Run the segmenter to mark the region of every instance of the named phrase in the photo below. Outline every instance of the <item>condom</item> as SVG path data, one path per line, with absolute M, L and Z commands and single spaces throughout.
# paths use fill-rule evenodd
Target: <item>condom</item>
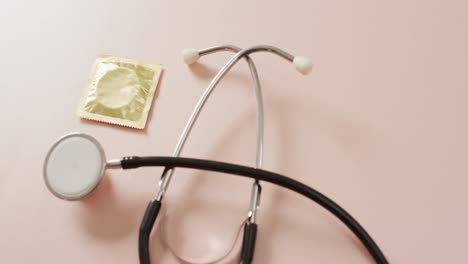
M 149 64 L 126 58 L 112 56 L 102 55 L 97 57 L 93 65 L 86 89 L 80 101 L 78 112 L 79 117 L 86 119 L 140 129 L 144 129 L 146 124 L 147 117 L 150 109 L 162 69 L 162 66 L 158 64 Z

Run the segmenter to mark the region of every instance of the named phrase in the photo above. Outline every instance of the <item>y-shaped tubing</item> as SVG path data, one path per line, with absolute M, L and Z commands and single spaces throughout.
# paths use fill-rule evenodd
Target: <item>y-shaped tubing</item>
M 248 55 L 254 52 L 264 51 L 273 53 L 293 63 L 296 69 L 303 74 L 307 74 L 312 69 L 312 65 L 309 59 L 301 57 L 295 57 L 284 51 L 273 46 L 259 45 L 240 51 L 229 60 L 216 75 L 212 80 L 208 87 L 202 95 L 191 115 L 178 142 L 173 156 L 178 157 L 197 118 L 207 99 L 216 86 L 225 75 L 242 57 L 246 57 L 248 61 L 252 63 L 251 72 L 257 88 L 256 93 L 261 98 L 260 86 L 255 67 L 248 57 Z M 257 229 L 255 222 L 256 211 L 258 207 L 260 196 L 260 185 L 257 179 L 253 186 L 252 190 L 248 223 L 246 223 L 244 230 L 244 235 L 240 260 L 242 264 L 250 264 L 253 258 Z M 154 224 L 157 217 L 163 196 L 170 182 L 174 169 L 166 167 L 161 178 L 159 190 L 154 200 L 150 203 L 157 206 L 150 206 L 149 209 L 154 208 L 158 208 L 151 215 L 151 221 L 142 221 L 145 223 L 150 222 Z M 188 63 L 194 63 L 200 56 L 200 52 L 192 49 L 184 59 Z M 263 116 L 262 114 L 260 123 L 262 127 L 259 131 L 259 141 L 258 147 L 261 151 L 263 145 Z M 145 248 L 146 243 L 139 243 L 140 251 L 140 261 L 149 255 Z M 260 167 L 262 158 L 262 152 L 258 150 L 257 155 L 257 163 Z M 217 48 L 204 50 L 205 54 L 214 52 Z M 142 236 L 140 231 L 140 242 L 148 238 Z M 260 102 L 257 107 L 262 106 L 264 102 Z M 231 46 L 221 48 L 229 50 Z M 262 108 L 259 112 L 263 112 L 263 107 Z

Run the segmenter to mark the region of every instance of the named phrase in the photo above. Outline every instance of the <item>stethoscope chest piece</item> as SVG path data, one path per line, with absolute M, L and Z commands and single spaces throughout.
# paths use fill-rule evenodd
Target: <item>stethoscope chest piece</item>
M 94 138 L 88 135 L 79 133 L 73 133 L 60 138 L 51 148 L 48 153 L 45 160 L 43 170 L 43 174 L 45 182 L 50 191 L 56 196 L 62 199 L 69 200 L 77 200 L 83 198 L 94 190 L 99 183 L 104 174 L 106 163 L 105 155 L 102 147 Z

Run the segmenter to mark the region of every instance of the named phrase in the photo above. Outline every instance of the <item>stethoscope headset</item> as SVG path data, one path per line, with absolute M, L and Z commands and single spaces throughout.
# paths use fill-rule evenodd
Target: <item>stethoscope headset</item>
M 313 65 L 307 58 L 294 56 L 276 47 L 264 45 L 255 46 L 244 50 L 232 45 L 222 45 L 201 50 L 187 49 L 182 52 L 185 63 L 191 64 L 197 61 L 202 56 L 224 50 L 235 52 L 235 54 L 220 70 L 203 93 L 193 111 L 183 131 L 177 144 L 172 157 L 142 157 L 132 156 L 119 159 L 107 160 L 103 149 L 99 142 L 91 136 L 83 133 L 74 133 L 66 135 L 53 144 L 45 159 L 43 170 L 44 180 L 49 190 L 56 196 L 65 200 L 79 200 L 93 192 L 99 184 L 104 175 L 106 169 L 133 169 L 143 167 L 165 167 L 159 183 L 159 189 L 154 199 L 149 202 L 140 227 L 138 247 L 140 263 L 149 264 L 150 260 L 149 245 L 150 235 L 161 208 L 163 197 L 169 185 L 175 168 L 185 168 L 217 172 L 251 178 L 255 181 L 252 186 L 248 217 L 244 225 L 242 245 L 239 263 L 248 264 L 253 261 L 257 232 L 256 214 L 260 203 L 261 188 L 260 181 L 272 183 L 300 194 L 314 201 L 334 215 L 352 231 L 362 243 L 376 263 L 388 263 L 382 251 L 367 232 L 353 217 L 337 204 L 327 197 L 316 190 L 291 178 L 261 169 L 263 157 L 263 143 L 264 119 L 263 102 L 260 83 L 255 65 L 249 54 L 262 51 L 273 53 L 294 64 L 296 70 L 303 74 L 309 73 Z M 257 105 L 257 127 L 256 164 L 255 168 L 223 162 L 179 157 L 184 145 L 199 114 L 213 90 L 230 69 L 242 58 L 246 59 L 254 82 Z

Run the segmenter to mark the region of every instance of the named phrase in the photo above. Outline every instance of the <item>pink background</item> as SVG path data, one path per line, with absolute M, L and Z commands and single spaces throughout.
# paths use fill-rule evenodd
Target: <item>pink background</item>
M 156 193 L 161 168 L 108 172 L 108 177 L 92 196 L 81 202 L 66 202 L 53 197 L 46 189 L 41 172 L 43 159 L 50 145 L 63 134 L 76 131 L 92 134 L 102 143 L 109 159 L 129 155 L 170 155 L 193 107 L 212 76 L 231 55 L 224 53 L 203 58 L 200 64 L 189 68 L 181 62 L 180 51 L 186 47 L 202 48 L 225 43 L 246 47 L 258 44 L 272 44 L 298 55 L 310 56 L 316 65 L 312 74 L 304 77 L 294 71 L 292 65 L 268 54 L 254 54 L 264 89 L 266 113 L 265 168 L 300 180 L 327 194 L 354 215 L 378 242 L 392 263 L 467 263 L 468 211 L 468 118 L 468 21 L 466 1 L 372 1 L 368 0 L 346 1 L 79 1 L 4 1 L 0 8 L 0 73 L 1 101 L 0 160 L 2 171 L 0 178 L 0 263 L 137 263 L 137 236 L 140 220 L 147 203 Z M 251 184 L 250 180 L 190 170 L 177 170 L 165 200 L 169 241 L 179 254 L 194 260 L 215 257 L 230 243 L 239 224 L 246 215 Z M 370 259 L 352 234 L 332 216 L 308 200 L 265 183 L 259 220 L 260 228 L 255 263 L 371 263 Z M 79 120 L 75 112 L 95 55 L 103 53 L 124 56 L 164 65 L 165 69 L 146 130 L 140 131 Z M 253 165 L 255 137 L 255 100 L 247 66 L 241 62 L 214 93 L 194 129 L 183 155 Z M 151 243 L 155 263 L 178 263 L 155 234 Z

